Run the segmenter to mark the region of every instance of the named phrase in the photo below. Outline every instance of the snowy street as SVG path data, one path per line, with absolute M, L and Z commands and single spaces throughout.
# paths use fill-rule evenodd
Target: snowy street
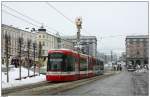
M 4 73 L 2 73 L 2 89 L 8 88 L 12 88 L 18 86 L 25 86 L 29 89 L 34 87 L 34 84 L 36 87 L 36 83 L 39 83 L 40 86 L 38 87 L 39 91 L 40 89 L 42 90 L 39 95 L 69 95 L 74 96 L 78 95 L 85 96 L 134 96 L 136 95 L 141 96 L 139 95 L 144 96 L 148 95 L 149 84 L 148 77 L 148 72 L 146 69 L 144 72 L 144 70 L 133 72 L 129 72 L 125 69 L 122 69 L 124 70 L 120 72 L 115 74 L 108 77 L 102 78 L 92 82 L 73 88 L 74 89 L 65 90 L 61 92 L 57 92 L 53 94 L 52 94 L 46 90 L 45 86 L 49 86 L 48 87 L 52 86 L 51 83 L 46 83 L 40 84 L 39 82 L 45 81 L 45 76 L 43 75 L 33 77 L 20 80 L 14 80 L 17 76 L 18 78 L 18 68 L 12 68 L 10 71 L 10 78 L 11 82 L 7 83 L 6 82 L 6 77 Z M 22 94 L 18 94 L 16 91 L 14 95 L 26 95 L 24 94 L 32 95 L 31 90 L 30 92 L 26 91 L 26 93 Z M 23 76 L 27 76 L 27 69 L 23 68 L 22 67 L 23 75 Z M 31 74 L 34 72 L 30 71 Z M 23 91 L 22 89 L 21 91 Z M 53 91 L 55 91 L 54 89 Z
M 135 73 L 135 71 L 132 75 L 134 76 L 132 77 L 134 86 L 133 86 L 135 90 L 134 91 L 134 95 L 149 95 L 149 79 L 148 81 L 149 77 L 149 73 L 148 72 L 142 73 Z
M 66 91 L 62 92 L 60 92 L 54 95 L 73 95 L 90 96 L 132 96 L 136 95 L 140 96 L 148 96 L 148 88 L 149 84 L 148 79 L 148 71 L 147 73 L 141 72 L 140 73 L 134 72 L 129 72 L 125 70 L 120 73 L 110 77 L 95 81 L 93 83 L 87 84 L 83 86 L 78 87 L 71 90 Z M 46 94 L 42 94 L 45 95 L 49 95 L 47 92 Z

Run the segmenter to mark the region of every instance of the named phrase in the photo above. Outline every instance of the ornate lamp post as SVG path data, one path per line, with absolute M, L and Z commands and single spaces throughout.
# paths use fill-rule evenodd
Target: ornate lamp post
M 80 40 L 80 29 L 82 29 L 82 18 L 81 17 L 77 17 L 75 21 L 77 29 L 77 49 L 78 53 L 80 50 L 79 46 Z
M 80 30 L 82 27 L 81 23 L 82 25 L 82 21 L 81 17 L 77 17 L 75 21 L 77 29 L 77 43 L 76 43 L 78 55 L 79 57 L 80 47 L 79 49 L 80 39 Z M 80 61 L 79 59 L 78 66 L 79 64 L 79 69 L 78 73 L 80 74 Z

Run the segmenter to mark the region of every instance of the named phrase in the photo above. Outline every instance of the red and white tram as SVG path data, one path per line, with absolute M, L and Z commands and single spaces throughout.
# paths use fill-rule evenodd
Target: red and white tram
M 83 54 L 80 54 L 75 51 L 71 50 L 61 49 L 58 50 L 49 50 L 48 53 L 47 69 L 46 78 L 47 81 L 70 81 L 77 80 L 89 77 L 92 77 L 96 75 L 94 71 L 94 70 L 98 70 L 93 68 L 98 66 L 95 65 L 97 65 L 96 62 L 96 58 Z

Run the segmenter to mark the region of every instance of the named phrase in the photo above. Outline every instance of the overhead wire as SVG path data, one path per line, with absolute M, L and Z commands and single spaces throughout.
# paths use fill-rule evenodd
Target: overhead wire
M 42 23 L 26 15 L 21 13 L 18 11 L 6 5 L 2 4 L 2 6 L 3 6 L 21 15 L 22 15 L 22 16 L 27 18 L 31 20 L 32 21 L 36 22 L 38 24 L 42 24 Z
M 40 27 L 36 25 L 31 22 L 29 22 L 29 21 L 24 19 L 24 18 L 19 17 L 3 9 L 2 8 L 2 12 L 6 12 L 5 13 L 10 15 L 18 19 L 23 20 L 23 21 L 28 23 L 34 26 L 38 27 Z
M 24 14 L 23 14 L 20 12 L 6 5 L 2 4 L 2 6 L 3 6 L 21 15 L 22 16 L 27 18 L 32 21 L 37 23 L 38 24 L 42 25 L 42 23 Z M 53 28 L 46 25 L 45 27 L 46 27 L 56 32 L 60 32 L 59 31 Z M 21 18 L 17 16 L 5 11 L 5 12 L 10 14 L 15 17 L 19 18 Z M 29 23 L 29 21 L 26 20 L 22 18 L 21 19 Z M 50 32 L 52 35 L 52 32 L 48 30 L 46 31 Z M 30 22 L 30 23 L 31 24 L 35 26 L 35 24 L 34 24 Z M 53 34 L 55 35 L 54 32 Z M 39 25 L 38 27 L 40 27 Z M 37 25 L 36 26 L 37 28 Z
M 74 24 L 73 21 L 66 16 L 55 7 L 49 3 L 47 1 L 46 3 L 47 5 L 55 10 L 66 19 L 70 22 Z M 9 9 L 14 11 L 19 14 L 35 22 L 39 24 L 40 24 L 42 23 L 35 20 L 28 16 L 21 13 L 16 10 L 15 11 L 12 7 L 11 9 L 10 7 L 3 4 L 1 5 L 8 8 L 9 8 Z M 40 27 L 24 19 L 14 15 L 6 11 L 4 12 L 6 13 L 17 18 L 29 23 L 29 24 L 33 25 L 37 27 Z M 101 37 L 101 39 L 108 38 L 112 38 L 120 36 L 124 36 L 122 35 L 117 35 L 115 36 L 109 36 Z M 55 29 L 51 28 L 47 26 L 44 27 L 47 27 L 55 31 L 56 32 L 60 32 Z M 48 31 L 47 29 L 47 31 L 51 33 L 51 31 Z M 4 11 L 4 10 L 3 9 L 3 11 Z M 86 30 L 86 32 L 87 32 L 87 31 Z
M 69 22 L 74 24 L 74 22 L 66 16 L 60 11 L 58 9 L 48 2 L 46 2 L 47 5 L 52 8 L 62 16 L 69 21 Z

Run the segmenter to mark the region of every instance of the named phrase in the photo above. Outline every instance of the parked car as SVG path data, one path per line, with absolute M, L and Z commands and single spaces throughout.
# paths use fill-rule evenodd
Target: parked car
M 130 71 L 135 71 L 136 69 L 136 67 L 130 64 L 128 65 L 127 66 L 127 70 Z

